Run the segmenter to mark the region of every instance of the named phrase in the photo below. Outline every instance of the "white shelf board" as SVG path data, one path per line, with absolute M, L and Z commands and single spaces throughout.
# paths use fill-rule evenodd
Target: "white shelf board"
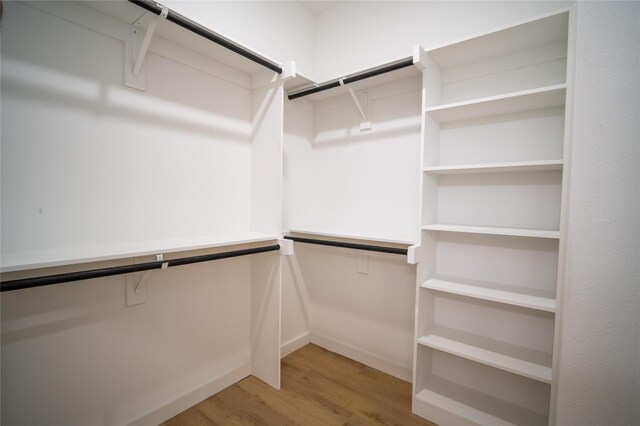
M 488 97 L 430 107 L 426 108 L 426 112 L 437 121 L 444 122 L 465 120 L 498 115 L 565 105 L 566 83 L 551 86 L 509 93 Z
M 531 411 L 483 393 L 437 377 L 432 377 L 418 393 L 415 398 L 420 402 L 434 407 L 477 424 L 497 426 L 511 426 L 517 424 L 547 425 L 548 417 L 542 414 Z
M 434 231 L 469 233 L 479 234 L 498 235 L 525 237 L 559 239 L 559 231 L 534 229 L 514 228 L 498 227 L 476 226 L 461 225 L 439 224 L 429 224 L 422 227 L 423 230 Z
M 491 58 L 511 52 L 522 51 L 530 48 L 568 39 L 568 23 L 569 13 L 566 7 L 561 9 L 515 23 L 511 23 L 479 34 L 467 36 L 462 39 L 439 46 L 427 47 L 427 52 L 440 68 L 448 68 Z
M 551 361 L 551 355 L 538 351 L 483 337 L 441 327 L 434 327 L 428 333 L 418 339 L 419 344 L 506 371 L 549 384 L 552 378 Z
M 462 174 L 485 173 L 518 172 L 545 171 L 562 170 L 563 166 L 563 160 L 540 160 L 538 161 L 508 162 L 500 163 L 475 164 L 461 165 L 432 166 L 428 166 L 423 169 L 426 173 L 437 174 Z
M 2 253 L 0 262 L 1 266 L 0 272 L 9 272 L 92 262 L 102 261 L 176 252 L 204 249 L 275 240 L 279 239 L 279 235 L 250 232 L 242 232 L 201 237 L 180 239 L 164 240 L 95 246 L 91 246 L 13 253 Z
M 544 297 L 496 288 L 498 285 L 493 285 L 494 288 L 488 287 L 479 283 L 478 284 L 464 283 L 445 279 L 432 278 L 421 284 L 422 288 L 480 299 L 522 307 L 550 312 L 555 312 L 556 308 L 556 301 L 554 298 Z
M 289 229 L 289 233 L 295 233 L 312 235 L 324 237 L 328 237 L 346 239 L 352 239 L 375 242 L 405 245 L 413 245 L 417 243 L 409 238 L 399 238 L 394 236 L 372 233 L 361 231 L 348 231 L 317 227 L 294 227 Z

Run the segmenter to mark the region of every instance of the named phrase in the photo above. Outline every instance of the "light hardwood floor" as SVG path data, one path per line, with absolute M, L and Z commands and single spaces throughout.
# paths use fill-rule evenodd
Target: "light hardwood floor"
M 165 422 L 163 426 L 194 425 L 340 425 L 434 425 L 411 413 L 411 384 L 314 345 L 310 344 L 282 359 L 281 390 L 276 390 L 255 378 L 250 376 Z

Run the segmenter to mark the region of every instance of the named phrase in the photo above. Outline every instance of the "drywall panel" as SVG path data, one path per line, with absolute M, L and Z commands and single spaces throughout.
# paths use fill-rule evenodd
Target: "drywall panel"
M 3 18 L 2 75 L 2 252 L 14 252 L 193 237 L 250 230 L 251 164 L 251 91 L 151 53 L 147 57 L 147 91 L 143 92 L 123 86 L 124 43 L 88 29 L 92 22 L 84 22 L 83 26 L 45 14 L 19 1 L 5 5 Z
M 638 424 L 638 396 L 637 341 L 639 336 L 640 288 L 640 199 L 639 148 L 640 78 L 638 72 L 640 48 L 640 4 L 636 2 L 586 2 L 577 4 L 577 35 L 572 160 L 568 230 L 568 251 L 564 292 L 558 384 L 556 425 L 612 424 Z
M 316 104 L 313 175 L 314 213 L 312 225 L 332 229 L 388 236 L 400 240 L 413 240 L 418 226 L 418 176 L 420 165 L 420 135 L 421 107 L 419 78 L 413 78 L 368 90 L 369 102 L 367 109 L 371 117 L 372 129 L 364 131 L 360 130 L 361 117 L 349 94 L 320 102 Z M 362 91 L 358 91 L 358 96 L 363 99 Z
M 2 378 L 2 424 L 128 424 L 141 419 L 144 424 L 159 423 L 183 410 L 250 373 L 250 308 L 251 258 L 236 258 L 151 272 L 147 282 L 147 303 L 130 307 L 125 306 L 126 275 L 4 293 L 1 298 Z M 100 263 L 93 267 L 106 267 L 113 263 Z M 67 267 L 50 272 L 62 272 L 73 268 Z
M 412 352 L 415 291 L 415 266 L 407 264 L 405 256 L 367 252 L 337 248 L 297 244 L 295 249 L 301 277 L 308 289 L 311 307 L 311 339 L 328 348 L 380 369 L 409 380 L 412 366 Z M 368 273 L 358 272 L 358 256 L 368 264 Z
M 386 1 L 344 2 L 318 15 L 316 21 L 314 76 L 323 81 L 343 76 L 396 58 L 412 56 L 412 45 L 421 44 L 427 49 L 445 44 L 540 14 L 566 6 L 571 2 L 549 1 L 496 2 L 484 1 L 461 1 L 457 2 L 417 1 L 402 2 Z
M 261 53 L 280 63 L 295 59 L 298 71 L 305 75 L 312 75 L 315 38 L 315 16 L 297 1 L 197 1 L 169 0 L 162 3 L 181 13 L 238 42 L 251 49 Z

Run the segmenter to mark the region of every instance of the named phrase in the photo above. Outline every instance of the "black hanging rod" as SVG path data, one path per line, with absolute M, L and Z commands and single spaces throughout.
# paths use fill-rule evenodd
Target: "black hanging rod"
M 297 242 L 320 245 L 354 249 L 378 252 L 388 253 L 402 255 L 407 255 L 408 251 L 407 249 L 396 248 L 352 243 L 323 240 L 289 236 L 285 236 L 283 238 Z
M 366 71 L 348 76 L 342 79 L 344 84 L 348 84 L 375 76 L 387 73 L 413 65 L 413 57 L 409 57 L 396 62 Z M 339 79 L 316 86 L 293 92 L 288 95 L 288 99 L 291 100 L 327 90 L 341 86 Z
M 10 291 L 43 286 L 62 283 L 130 273 L 161 269 L 166 262 L 166 267 L 171 267 L 229 258 L 272 251 L 276 251 L 280 249 L 280 245 L 276 244 L 268 246 L 196 256 L 175 259 L 163 261 L 157 261 L 138 264 L 118 266 L 114 267 L 82 271 L 53 275 L 6 281 L 0 282 L 0 292 Z
M 267 68 L 279 74 L 283 72 L 282 68 L 277 64 L 248 50 L 226 38 L 202 26 L 174 11 L 169 10 L 166 19 L 196 34 L 222 46 Z M 146 0 L 127 0 L 132 3 L 155 14 L 160 15 L 163 7 L 154 1 Z

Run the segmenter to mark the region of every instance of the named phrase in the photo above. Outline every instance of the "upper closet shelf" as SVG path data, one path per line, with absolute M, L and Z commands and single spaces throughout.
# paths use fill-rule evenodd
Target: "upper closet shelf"
M 8 272 L 42 268 L 84 263 L 136 257 L 141 256 L 205 249 L 274 240 L 278 239 L 279 235 L 250 232 L 225 234 L 203 237 L 120 244 L 71 248 L 56 250 L 47 250 L 31 252 L 7 253 L 2 253 L 0 272 Z
M 428 49 L 428 54 L 440 68 L 448 68 L 492 58 L 512 52 L 516 52 L 568 39 L 568 20 L 569 14 L 568 9 L 564 8 L 550 13 L 545 16 L 538 17 L 492 30 L 486 33 L 473 36 L 441 46 Z
M 562 170 L 563 166 L 563 160 L 541 160 L 539 161 L 507 162 L 503 163 L 472 164 L 464 165 L 429 166 L 424 168 L 425 172 L 433 174 L 462 174 L 485 173 L 516 172 L 544 171 L 557 170 Z
M 422 227 L 423 230 L 434 231 L 469 233 L 479 234 L 498 235 L 524 237 L 559 239 L 559 231 L 536 229 L 513 228 L 503 227 L 474 226 L 462 225 L 438 224 L 430 224 Z
M 254 49 L 244 46 L 231 38 L 175 10 L 167 8 L 167 14 L 166 18 L 158 20 L 154 35 L 177 44 L 211 59 L 249 75 L 269 69 L 278 74 L 283 72 L 282 65 Z M 140 30 L 146 30 L 152 21 L 156 20 L 163 10 L 163 5 L 150 0 L 131 0 L 127 1 L 81 1 L 86 5 Z
M 345 86 L 358 82 L 358 85 L 354 85 L 353 89 L 358 90 L 364 87 L 369 88 L 414 76 L 417 76 L 421 74 L 417 67 L 413 66 L 413 57 L 409 57 L 396 60 L 357 72 L 349 74 L 345 77 L 332 80 L 322 83 L 309 85 L 307 83 L 289 91 L 288 96 L 289 101 L 304 97 L 312 101 L 316 101 L 332 97 L 343 94 L 349 93 L 349 89 Z
M 497 115 L 527 111 L 564 105 L 565 101 L 566 83 L 556 85 L 504 94 L 466 101 L 430 107 L 426 108 L 426 112 L 437 121 L 446 122 L 473 119 Z
M 411 246 L 417 243 L 409 238 L 397 238 L 390 236 L 358 231 L 347 231 L 316 227 L 296 227 L 288 229 L 290 233 L 295 233 L 342 239 L 366 241 Z

